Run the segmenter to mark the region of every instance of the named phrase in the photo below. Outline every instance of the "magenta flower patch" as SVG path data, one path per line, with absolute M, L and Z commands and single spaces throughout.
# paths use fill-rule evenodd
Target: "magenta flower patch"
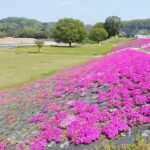
M 30 142 L 25 142 L 19 147 L 27 147 L 31 150 L 45 150 L 51 142 L 57 143 L 66 142 L 76 144 L 90 144 L 103 137 L 110 139 L 114 139 L 119 138 L 120 134 L 129 132 L 134 127 L 150 123 L 150 55 L 128 48 L 137 48 L 148 45 L 150 42 L 149 38 L 144 40 L 138 40 L 120 46 L 116 48 L 117 52 L 110 55 L 92 60 L 82 65 L 63 71 L 49 79 L 39 81 L 30 85 L 26 86 L 23 90 L 31 95 L 26 98 L 17 96 L 13 97 L 8 94 L 0 93 L 0 106 L 7 106 L 16 103 L 19 105 L 22 101 L 24 103 L 20 107 L 25 107 L 30 102 L 31 105 L 28 105 L 31 109 L 30 117 L 24 119 L 32 126 L 35 132 L 25 140 Z M 4 110 L 0 111 L 7 119 L 9 123 L 8 125 L 15 123 L 23 116 L 10 114 Z M 7 146 L 4 142 L 0 142 L 0 149 L 5 150 Z M 36 108 L 36 114 L 34 111 Z

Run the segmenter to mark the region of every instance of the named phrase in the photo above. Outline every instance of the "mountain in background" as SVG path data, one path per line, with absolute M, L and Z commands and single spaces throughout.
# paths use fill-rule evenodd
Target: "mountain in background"
M 126 32 L 127 35 L 143 34 L 149 34 L 150 32 L 150 19 L 134 19 L 136 20 L 124 21 L 123 22 L 123 26 L 122 31 Z
M 14 17 L 9 17 L 0 20 L 0 33 L 5 33 L 6 36 L 17 37 L 25 37 L 42 38 L 46 38 L 51 37 L 53 29 L 54 29 L 56 23 L 54 22 L 50 22 L 44 23 L 39 21 L 35 19 L 22 18 Z M 127 35 L 144 34 L 150 34 L 150 19 L 135 19 L 137 20 L 123 21 L 122 20 L 123 26 L 121 32 L 125 32 Z M 87 24 L 89 25 L 85 25 L 87 29 L 87 31 L 90 31 L 93 27 L 93 25 Z
M 35 19 L 20 18 L 14 17 L 10 17 L 2 19 L 0 21 L 0 30 L 1 32 L 5 32 L 7 35 L 8 36 L 18 36 L 19 32 L 21 32 L 25 30 L 25 31 L 29 30 L 30 31 L 43 32 L 41 31 L 46 32 L 50 34 L 51 33 L 53 28 L 54 28 L 55 24 L 54 22 L 44 23 L 41 22 Z

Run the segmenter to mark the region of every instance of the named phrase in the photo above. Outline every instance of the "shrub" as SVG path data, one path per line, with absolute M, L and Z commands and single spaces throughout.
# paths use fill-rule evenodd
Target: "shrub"
M 42 40 L 36 40 L 35 42 L 36 46 L 39 48 L 39 52 L 38 50 L 39 53 L 44 44 L 44 41 Z

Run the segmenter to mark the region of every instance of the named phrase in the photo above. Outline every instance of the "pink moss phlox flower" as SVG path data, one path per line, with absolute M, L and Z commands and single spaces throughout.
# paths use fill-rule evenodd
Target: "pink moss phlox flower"
M 59 129 L 60 128 L 48 126 L 47 129 L 42 131 L 42 138 L 48 141 L 49 142 L 54 141 L 58 143 L 62 141 L 63 134 L 64 136 L 63 130 Z
M 122 102 L 118 100 L 110 100 L 108 104 L 108 107 L 111 108 L 120 108 L 122 106 Z
M 71 140 L 74 144 L 89 144 L 96 140 L 100 138 L 100 133 L 101 135 L 100 129 L 95 125 L 97 124 L 93 124 L 90 122 L 86 121 L 83 119 L 79 119 L 73 122 L 72 123 L 69 127 L 68 130 L 68 135 Z
M 61 98 L 63 95 L 62 94 L 58 92 L 59 93 L 56 93 L 52 96 L 55 98 Z
M 140 96 L 142 95 L 138 96 L 135 96 L 134 100 L 136 105 L 143 105 L 147 103 L 147 99 L 146 96 Z
M 98 105 L 94 104 L 96 105 L 89 105 L 87 108 L 87 112 L 91 113 L 95 113 L 96 114 L 100 112 Z
M 0 142 L 0 150 L 6 150 L 7 146 L 8 145 L 4 142 Z
M 125 121 L 119 117 L 117 116 L 115 116 L 111 118 L 111 122 L 118 130 L 120 132 L 128 131 L 129 129 L 129 127 L 126 121 Z
M 109 111 L 105 110 L 104 110 L 100 112 L 98 118 L 99 123 L 100 122 L 104 122 L 110 119 L 111 117 L 111 113 Z
M 45 139 L 37 138 L 36 137 L 30 147 L 30 150 L 43 150 L 47 147 L 47 143 Z
M 88 104 L 84 102 L 77 101 L 75 104 L 74 111 L 72 111 L 76 114 L 79 114 L 87 111 L 87 109 L 89 105 L 90 104 Z
M 108 138 L 112 139 L 116 137 L 118 135 L 119 135 L 120 132 L 125 132 L 129 130 L 130 129 L 127 123 L 125 123 L 127 122 L 123 120 L 119 117 L 115 116 L 111 118 L 110 122 L 106 125 L 105 126 L 102 131 L 102 133 L 106 135 Z
M 147 120 L 145 116 L 137 112 L 130 112 L 130 114 L 128 114 L 129 119 L 129 123 L 128 123 L 131 127 L 144 124 L 148 121 Z
M 57 103 L 53 105 L 52 110 L 59 112 L 61 111 L 61 107 L 59 103 L 58 105 Z
M 98 98 L 98 102 L 102 103 L 103 102 L 107 100 L 108 96 L 109 95 L 105 92 L 99 92 Z
M 80 114 L 79 113 L 79 117 L 84 119 L 90 123 L 94 123 L 98 122 L 99 116 L 99 114 L 94 113 L 96 114 L 92 113 L 84 112 Z
M 150 106 L 143 106 L 143 107 L 139 109 L 139 113 L 140 113 L 146 116 L 150 116 Z
M 47 119 L 47 115 L 43 114 L 39 114 L 35 116 L 30 119 L 30 123 L 33 123 L 42 122 Z

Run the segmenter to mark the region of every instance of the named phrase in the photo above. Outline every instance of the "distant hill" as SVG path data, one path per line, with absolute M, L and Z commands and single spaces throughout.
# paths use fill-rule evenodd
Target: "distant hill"
M 29 37 L 25 35 L 27 35 L 32 32 L 35 35 L 36 33 L 36 37 L 41 37 L 38 35 L 43 35 L 43 37 L 50 37 L 52 32 L 54 28 L 56 23 L 54 22 L 48 22 L 44 23 L 35 19 L 22 18 L 14 17 L 9 17 L 0 20 L 0 33 L 3 32 L 7 35 L 6 36 L 16 37 L 20 37 L 20 32 L 23 37 Z M 126 35 L 144 34 L 150 34 L 150 19 L 135 19 L 137 20 L 123 21 L 122 20 L 123 24 L 122 32 L 126 32 L 128 34 Z M 89 24 L 87 25 L 85 25 L 87 29 L 87 31 L 90 31 L 92 29 L 93 25 Z M 35 36 L 29 36 L 32 38 L 35 38 Z
M 150 33 L 150 19 L 135 19 L 137 20 L 123 21 L 124 26 L 122 30 L 128 34 L 129 35 L 139 34 L 143 34 Z
M 49 33 L 50 36 L 54 28 L 56 23 L 54 22 L 50 22 L 44 23 L 39 21 L 35 19 L 30 19 L 22 17 L 23 18 L 13 17 L 9 17 L 7 18 L 1 19 L 0 22 L 0 32 L 5 32 L 7 36 L 13 37 L 11 36 L 18 37 L 19 37 L 19 32 L 20 32 L 27 29 L 28 31 L 28 29 L 33 31 L 33 30 L 39 32 L 37 31 L 41 31 Z M 92 27 L 92 25 L 86 25 L 87 30 L 89 31 Z
M 5 32 L 7 35 L 8 36 L 17 36 L 17 34 L 20 30 L 31 29 L 38 31 L 46 31 L 50 33 L 51 33 L 52 29 L 53 29 L 55 24 L 54 22 L 44 23 L 41 22 L 35 19 L 20 18 L 16 17 L 9 17 L 7 18 L 1 19 L 0 22 L 0 30 L 1 32 Z

